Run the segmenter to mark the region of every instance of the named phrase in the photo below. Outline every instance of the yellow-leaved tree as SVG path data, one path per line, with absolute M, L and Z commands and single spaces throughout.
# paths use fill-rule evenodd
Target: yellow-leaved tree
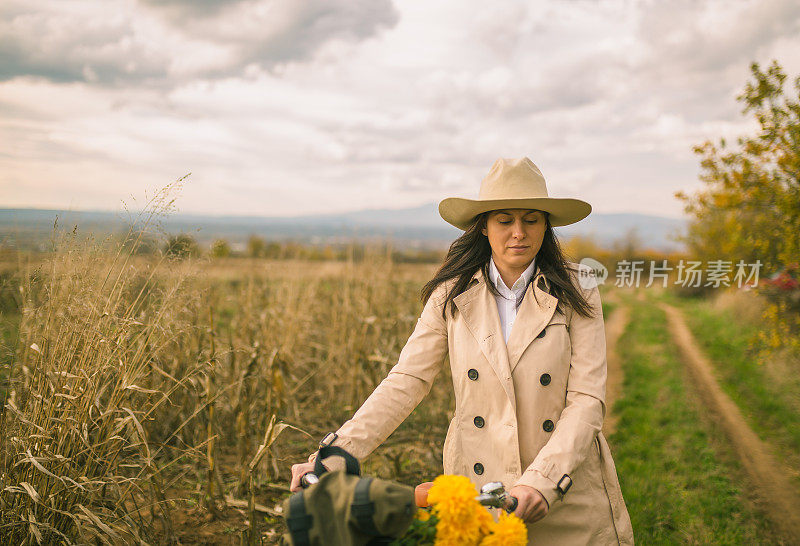
M 771 301 L 765 314 L 767 325 L 760 338 L 771 348 L 787 345 L 800 349 L 800 287 L 797 262 L 800 258 L 800 77 L 794 78 L 791 88 L 785 90 L 787 76 L 776 60 L 763 71 L 757 62 L 751 65 L 752 78 L 737 99 L 744 104 L 743 113 L 753 115 L 759 127 L 754 135 L 739 137 L 733 147 L 721 139 L 718 144 L 707 141 L 693 149 L 701 156 L 702 178 L 705 188 L 692 196 L 681 192 L 675 195 L 686 203 L 686 210 L 692 218 L 686 238 L 689 248 L 696 257 L 707 261 L 718 260 L 761 264 L 761 277 L 772 276 L 772 280 L 762 280 L 758 287 Z
M 692 196 L 681 192 L 675 195 L 686 202 L 686 211 L 692 216 L 687 241 L 691 250 L 700 258 L 737 260 L 742 259 L 750 263 L 761 260 L 764 272 L 771 273 L 797 261 L 800 254 L 800 77 L 795 78 L 792 91 L 784 91 L 786 75 L 776 60 L 764 71 L 757 62 L 751 65 L 753 81 L 747 83 L 738 100 L 744 104 L 743 114 L 753 114 L 760 127 L 755 135 L 739 137 L 735 146 L 729 146 L 722 138 L 717 145 L 708 140 L 694 149 L 702 158 L 702 179 L 706 184 L 705 188 Z

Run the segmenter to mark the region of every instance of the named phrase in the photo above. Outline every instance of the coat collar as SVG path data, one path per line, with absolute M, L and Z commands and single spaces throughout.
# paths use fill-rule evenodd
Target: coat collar
M 540 287 L 545 291 L 549 293 L 550 288 L 550 284 L 547 278 L 540 270 L 537 263 L 533 274 L 534 278 L 531 282 L 531 284 L 541 283 Z M 482 268 L 479 268 L 473 275 L 470 282 L 470 287 L 477 282 L 485 281 L 482 272 Z
M 535 268 L 536 267 L 535 258 L 522 273 L 519 278 L 515 281 L 511 287 L 506 286 L 494 261 L 493 258 L 490 258 L 488 270 L 489 278 L 497 289 L 499 291 L 505 296 L 510 297 L 512 293 L 516 294 L 516 290 L 512 287 L 520 283 L 521 291 L 519 292 L 524 292 L 536 271 Z
M 463 292 L 454 298 L 455 305 L 461 313 L 465 322 L 500 381 L 512 405 L 516 409 L 515 398 L 511 373 L 518 363 L 525 350 L 552 318 L 559 300 L 547 292 L 549 284 L 545 276 L 537 270 L 532 281 L 528 286 L 517 313 L 517 318 L 511 332 L 508 343 L 504 341 L 496 302 L 487 285 L 490 281 L 484 277 L 481 267 L 472 277 L 470 286 Z

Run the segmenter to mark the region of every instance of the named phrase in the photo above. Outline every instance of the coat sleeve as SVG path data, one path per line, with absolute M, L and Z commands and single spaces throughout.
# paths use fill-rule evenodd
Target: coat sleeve
M 359 459 L 365 458 L 385 440 L 398 427 L 429 392 L 448 352 L 447 329 L 446 322 L 441 313 L 443 304 L 443 285 L 439 287 L 425 305 L 410 337 L 401 351 L 397 363 L 351 418 L 337 430 L 338 437 L 333 444 L 341 447 Z M 313 460 L 316 454 L 312 454 L 309 460 Z
M 605 399 L 607 372 L 605 332 L 599 290 L 596 285 L 588 289 L 581 289 L 592 309 L 593 317 L 585 317 L 575 312 L 570 320 L 569 333 L 571 348 L 570 370 L 567 383 L 566 404 L 549 439 L 515 485 L 525 485 L 533 487 L 540 491 L 550 506 L 561 496 L 555 486 L 564 475 L 571 475 L 590 453 L 591 444 L 601 429 L 606 410 Z

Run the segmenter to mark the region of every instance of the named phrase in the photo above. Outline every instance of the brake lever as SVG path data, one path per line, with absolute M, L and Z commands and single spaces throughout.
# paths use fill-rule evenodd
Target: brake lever
M 481 487 L 481 494 L 475 498 L 481 505 L 504 509 L 508 513 L 514 512 L 518 505 L 518 499 L 506 492 L 502 482 L 490 482 Z

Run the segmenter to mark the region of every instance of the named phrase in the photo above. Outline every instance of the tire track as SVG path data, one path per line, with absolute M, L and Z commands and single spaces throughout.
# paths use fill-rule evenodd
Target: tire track
M 712 365 L 694 339 L 679 310 L 662 302 L 660 306 L 666 314 L 670 332 L 695 383 L 701 400 L 714 415 L 731 443 L 752 483 L 757 505 L 789 544 L 800 544 L 800 496 L 792 488 L 791 471 L 772 455 L 768 445 L 761 440 L 748 425 L 740 409 L 722 390 L 714 376 Z
M 622 391 L 623 375 L 620 358 L 617 349 L 618 341 L 627 326 L 629 318 L 629 308 L 620 303 L 617 297 L 609 297 L 607 301 L 615 303 L 616 307 L 605 324 L 607 364 L 606 405 L 607 410 L 602 427 L 603 435 L 607 438 L 613 433 L 616 428 L 618 416 L 612 409 L 615 402 L 620 396 Z

